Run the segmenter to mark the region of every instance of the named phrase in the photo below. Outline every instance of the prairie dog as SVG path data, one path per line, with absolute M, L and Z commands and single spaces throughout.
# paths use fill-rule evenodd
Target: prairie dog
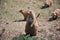
M 26 21 L 28 15 L 30 11 L 31 10 L 25 9 L 20 9 L 22 10 L 18 11 L 22 13 L 24 17 L 24 21 Z M 38 18 L 40 14 L 39 14 L 35 17 Z
M 60 9 L 56 9 L 53 13 L 52 11 L 52 17 L 53 19 L 57 19 L 58 16 L 60 16 Z
M 46 7 L 50 7 L 52 5 L 53 1 L 54 0 L 45 0 L 44 4 L 45 4 Z
M 35 14 L 31 11 L 30 10 L 30 14 L 28 14 L 26 26 L 25 30 L 26 34 L 30 34 L 32 36 L 36 36 L 37 34 L 37 29 L 38 25 Z

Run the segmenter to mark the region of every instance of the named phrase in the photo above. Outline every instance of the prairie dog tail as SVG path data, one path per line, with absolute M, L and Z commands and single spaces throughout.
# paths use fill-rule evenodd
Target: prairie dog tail
M 38 18 L 40 14 L 40 13 L 35 17 Z

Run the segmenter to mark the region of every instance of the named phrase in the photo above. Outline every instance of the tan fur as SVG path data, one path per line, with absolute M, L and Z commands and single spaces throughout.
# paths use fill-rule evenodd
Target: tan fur
M 21 12 L 23 14 L 24 18 L 25 22 L 26 20 L 26 19 L 30 11 L 27 9 L 22 9 L 18 12 Z M 39 14 L 35 17 L 38 18 L 40 14 Z
M 55 20 L 60 16 L 60 9 L 56 9 L 53 13 L 52 11 L 52 19 Z
M 53 1 L 54 0 L 45 0 L 44 4 L 50 6 L 52 5 Z
M 23 15 L 24 16 L 24 20 L 26 20 L 27 16 L 28 16 L 29 10 L 25 9 L 21 9 L 20 11 Z
M 60 16 L 60 9 L 57 9 L 53 12 L 52 13 L 53 15 Z
M 35 14 L 31 11 L 27 18 L 27 21 L 25 30 L 26 34 L 31 34 L 29 35 L 36 36 L 37 34 L 37 29 L 38 25 Z M 32 21 L 29 19 L 32 18 Z

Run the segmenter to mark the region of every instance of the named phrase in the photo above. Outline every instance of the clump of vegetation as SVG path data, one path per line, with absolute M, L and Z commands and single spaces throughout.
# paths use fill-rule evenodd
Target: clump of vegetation
M 21 35 L 12 39 L 15 40 L 36 40 L 38 39 L 34 36 L 26 35 Z

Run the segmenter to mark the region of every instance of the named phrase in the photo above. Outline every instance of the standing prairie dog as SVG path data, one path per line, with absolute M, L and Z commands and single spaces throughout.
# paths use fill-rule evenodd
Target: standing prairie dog
M 26 19 L 30 11 L 27 9 L 20 9 L 22 10 L 18 11 L 22 13 L 24 17 L 24 21 L 26 21 Z M 38 18 L 40 14 L 39 14 L 35 17 Z
M 52 11 L 52 17 L 53 19 L 57 19 L 58 16 L 60 16 L 60 9 L 56 9 L 53 13 Z
M 35 14 L 31 11 L 30 10 L 30 14 L 28 14 L 27 20 L 25 21 L 27 21 L 25 29 L 26 34 L 30 34 L 32 36 L 36 36 L 37 34 L 37 29 L 38 25 Z

